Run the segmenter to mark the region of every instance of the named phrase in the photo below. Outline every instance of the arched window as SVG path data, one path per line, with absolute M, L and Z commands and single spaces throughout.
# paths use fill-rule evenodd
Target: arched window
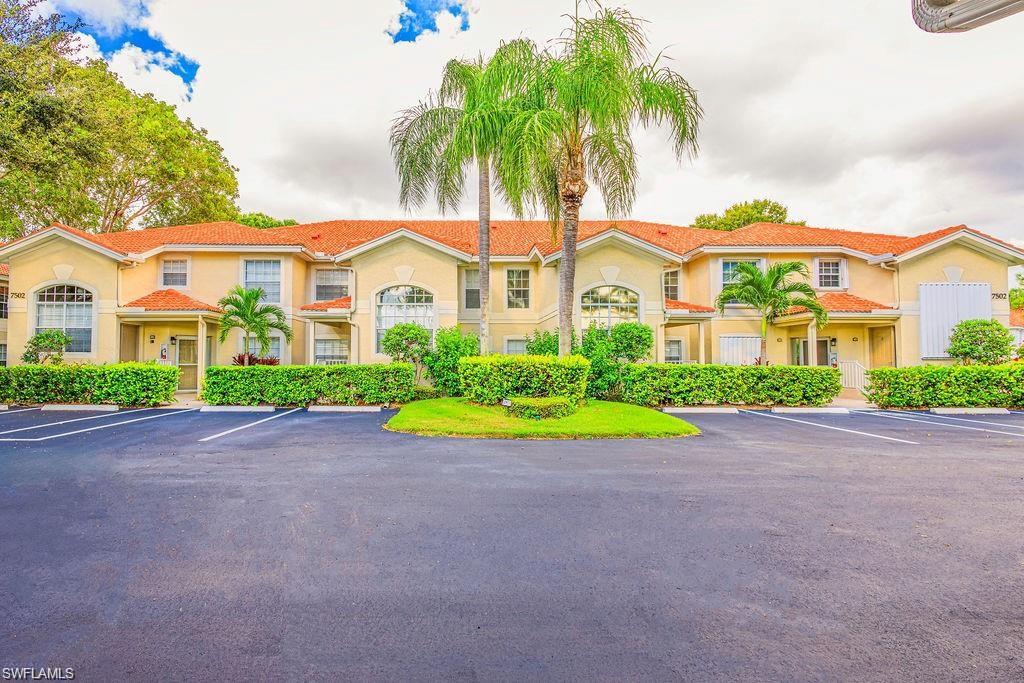
M 51 329 L 64 330 L 73 340 L 66 348 L 67 352 L 90 353 L 91 349 L 93 321 L 93 294 L 86 289 L 72 285 L 54 285 L 36 292 L 36 333 Z
M 419 287 L 406 285 L 393 287 L 380 292 L 377 297 L 376 324 L 376 352 L 381 353 L 380 343 L 387 330 L 399 323 L 417 323 L 434 332 L 434 299 L 431 293 Z
M 637 293 L 624 287 L 612 286 L 599 286 L 584 292 L 581 297 L 581 323 L 584 330 L 588 328 L 592 322 L 603 327 L 610 327 L 618 323 L 635 321 L 639 320 L 639 298 Z

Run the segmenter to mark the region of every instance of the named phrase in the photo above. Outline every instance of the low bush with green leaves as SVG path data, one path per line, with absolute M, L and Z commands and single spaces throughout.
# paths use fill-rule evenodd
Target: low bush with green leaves
M 998 321 L 981 319 L 962 320 L 954 327 L 947 352 L 950 356 L 965 364 L 974 364 L 996 365 L 1008 362 L 1014 354 L 1014 338 L 1011 332 Z
M 212 405 L 249 405 L 302 406 L 317 403 L 322 404 L 345 405 L 403 403 L 414 399 L 415 371 L 410 363 L 390 363 L 392 364 L 304 366 L 216 366 L 207 369 L 201 396 L 203 400 Z
M 531 337 L 526 341 L 526 353 L 529 355 L 542 355 L 557 356 L 559 348 L 559 334 L 557 330 L 535 330 Z M 573 330 L 571 344 L 572 354 L 578 354 L 580 345 L 575 330 Z
M 65 331 L 58 329 L 48 329 L 36 333 L 27 340 L 23 354 L 21 358 L 22 362 L 28 364 L 60 364 L 63 360 L 63 355 L 67 346 L 71 344 L 73 340 Z
M 422 359 L 435 388 L 443 395 L 452 396 L 462 395 L 458 372 L 460 358 L 479 355 L 480 347 L 479 339 L 475 334 L 463 332 L 458 326 L 437 329 L 432 349 Z
M 868 400 L 882 408 L 981 407 L 1024 407 L 1024 362 L 996 365 L 918 366 L 896 368 L 879 368 L 868 371 L 869 384 L 864 392 Z
M 563 396 L 556 396 L 552 397 L 515 397 L 510 399 L 507 408 L 509 416 L 527 419 L 556 419 L 571 415 L 578 410 L 579 404 L 573 403 Z
M 496 404 L 505 399 L 519 396 L 538 397 L 562 396 L 577 404 L 585 398 L 590 362 L 581 356 L 571 356 L 563 358 L 548 356 L 510 355 L 493 355 L 463 358 L 459 362 L 459 373 L 463 395 L 473 402 L 481 404 Z
M 677 405 L 757 405 L 818 406 L 827 404 L 839 394 L 842 388 L 840 370 L 828 367 L 784 366 L 735 366 L 700 364 L 639 364 L 628 366 L 623 373 L 623 401 L 646 406 Z
M 163 366 L 152 363 L 119 363 L 107 365 L 70 364 L 48 365 L 22 365 L 0 368 L 0 402 L 24 405 L 56 403 L 83 404 L 113 404 L 121 406 L 152 406 L 173 402 L 181 371 L 176 366 Z

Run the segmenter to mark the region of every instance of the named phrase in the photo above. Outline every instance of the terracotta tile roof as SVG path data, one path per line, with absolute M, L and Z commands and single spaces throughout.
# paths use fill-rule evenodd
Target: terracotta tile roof
M 828 292 L 818 296 L 818 300 L 829 313 L 869 313 L 875 310 L 886 309 L 892 310 L 891 307 L 847 293 L 839 292 Z M 788 310 L 786 315 L 790 315 L 807 312 L 806 308 L 798 306 Z
M 9 265 L 7 264 L 0 264 L 0 276 L 8 276 L 9 274 Z
M 715 308 L 711 307 L 672 299 L 665 299 L 665 308 L 669 310 L 687 310 L 693 312 L 714 312 Z
M 351 297 L 348 296 L 326 301 L 321 301 L 301 306 L 300 310 L 317 311 L 326 311 L 330 309 L 347 309 L 351 308 Z
M 93 236 L 99 242 L 122 252 L 138 253 L 147 251 L 157 247 L 169 245 L 218 245 L 301 246 L 302 242 L 293 235 L 286 236 L 232 222 L 214 222 L 211 223 L 130 230 Z
M 1016 309 L 1011 309 L 1010 314 L 1010 327 L 1019 327 L 1024 328 L 1024 308 L 1020 308 Z
M 221 312 L 221 309 L 197 300 L 173 289 L 165 289 L 155 291 L 126 304 L 126 308 L 142 308 L 148 311 L 202 311 Z

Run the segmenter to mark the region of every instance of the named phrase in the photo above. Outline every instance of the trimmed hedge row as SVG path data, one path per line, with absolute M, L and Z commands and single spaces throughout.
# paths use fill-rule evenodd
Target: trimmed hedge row
M 560 396 L 553 397 L 517 397 L 511 398 L 507 411 L 510 416 L 526 419 L 556 419 L 571 415 L 577 411 L 578 404 L 570 402 L 567 398 Z
M 277 406 L 309 405 L 314 403 L 344 405 L 403 403 L 414 399 L 415 371 L 413 364 L 403 363 L 385 364 L 309 366 L 216 366 L 207 369 L 201 399 L 212 405 L 248 405 L 269 404 Z
M 49 365 L 19 365 L 0 368 L 0 403 L 12 403 L 21 405 L 55 403 L 84 404 L 114 404 L 122 406 L 152 406 L 172 402 L 178 386 L 180 371 L 176 366 L 163 366 L 150 363 L 119 363 L 106 365 L 71 364 Z
M 880 368 L 868 371 L 869 384 L 864 392 L 868 400 L 883 408 L 980 407 L 1024 407 L 1024 362 L 999 365 L 918 366 L 898 368 Z
M 480 404 L 496 404 L 505 399 L 519 396 L 536 397 L 547 397 L 560 396 L 577 405 L 585 398 L 590 362 L 579 355 L 560 358 L 548 356 L 510 355 L 493 355 L 462 358 L 459 362 L 459 377 L 463 395 L 472 402 Z
M 817 406 L 827 404 L 839 394 L 842 388 L 840 370 L 828 367 L 782 366 L 736 366 L 689 364 L 641 364 L 629 366 L 623 372 L 623 401 L 645 406 L 723 404 L 752 405 Z

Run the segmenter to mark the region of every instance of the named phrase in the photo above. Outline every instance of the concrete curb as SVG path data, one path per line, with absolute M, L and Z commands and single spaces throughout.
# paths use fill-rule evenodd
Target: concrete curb
M 202 406 L 199 412 L 213 412 L 236 413 L 271 413 L 275 411 L 275 406 L 245 406 L 223 405 L 221 406 Z
M 669 414 L 738 414 L 738 408 L 729 406 L 672 406 L 662 408 L 662 412 Z
M 963 407 L 938 407 L 936 408 L 931 408 L 929 412 L 938 415 L 1010 415 L 1009 409 L 1003 408 Z
M 119 407 L 115 405 L 99 404 L 48 404 L 41 407 L 41 411 L 70 411 L 83 412 L 87 411 L 92 412 L 115 412 L 119 410 Z
M 337 405 L 312 405 L 307 408 L 307 412 L 342 413 L 376 413 L 382 410 L 381 406 Z
M 5 411 L 9 409 L 9 406 L 6 404 L 0 404 L 0 411 Z
M 776 406 L 771 408 L 771 413 L 810 414 L 849 414 L 849 409 L 842 407 L 796 407 Z

